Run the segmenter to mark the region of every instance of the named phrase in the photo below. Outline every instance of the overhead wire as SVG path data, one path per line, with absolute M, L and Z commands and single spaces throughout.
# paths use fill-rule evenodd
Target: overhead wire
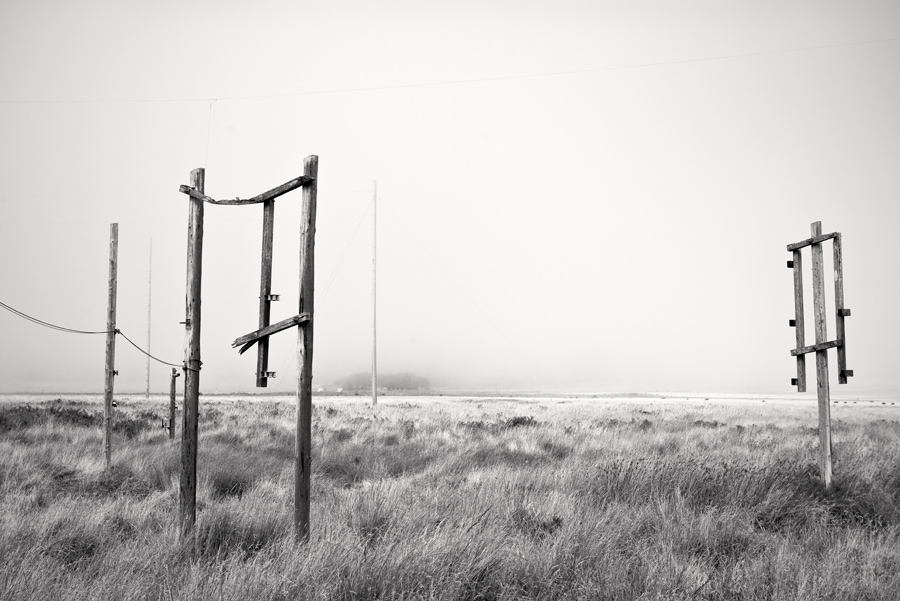
M 68 333 L 83 334 L 107 334 L 114 333 L 121 336 L 139 351 L 150 358 L 160 363 L 174 367 L 181 367 L 186 370 L 199 371 L 182 364 L 170 363 L 152 355 L 136 344 L 119 329 L 99 331 L 90 331 L 64 327 L 41 320 L 16 309 L 0 301 L 0 306 L 10 312 L 31 322 L 51 329 Z
M 97 331 L 91 331 L 75 329 L 56 325 L 36 318 L 22 312 L 0 301 L 0 307 L 5 309 L 29 321 L 48 328 L 64 332 L 79 334 L 108 334 L 112 332 L 111 330 Z
M 368 213 L 369 209 L 372 205 L 373 201 L 370 201 L 366 207 L 348 243 L 345 247 L 325 286 L 325 289 L 320 299 L 318 299 L 317 304 L 324 302 L 325 299 L 350 249 Z
M 408 83 L 374 86 L 339 88 L 319 90 L 236 96 L 221 96 L 215 99 L 219 101 L 248 100 L 375 91 L 412 88 L 445 86 L 465 84 L 561 76 L 692 63 L 725 60 L 827 49 L 899 41 L 900 36 L 893 37 L 841 43 L 742 53 L 663 61 L 657 61 L 600 67 L 475 78 L 471 78 L 430 82 Z M 210 97 L 182 97 L 178 98 L 110 99 L 44 99 L 22 100 L 0 100 L 0 104 L 38 104 L 139 103 L 200 102 L 210 102 Z

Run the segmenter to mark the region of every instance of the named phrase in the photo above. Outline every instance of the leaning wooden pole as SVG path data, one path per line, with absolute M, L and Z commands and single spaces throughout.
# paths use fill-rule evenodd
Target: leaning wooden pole
M 303 187 L 302 211 L 300 237 L 300 258 L 299 265 L 300 283 L 299 314 L 308 314 L 308 321 L 299 324 L 298 331 L 297 353 L 298 365 L 295 464 L 294 513 L 293 518 L 295 533 L 298 541 L 308 542 L 310 530 L 311 425 L 312 403 L 312 382 L 314 303 L 314 254 L 316 213 L 318 156 L 310 155 L 304 161 L 304 175 L 313 178 L 311 182 Z
M 831 489 L 832 479 L 832 455 L 829 382 L 827 349 L 816 351 L 817 387 L 819 415 L 820 471 L 826 490 Z M 817 345 L 827 342 L 827 336 L 824 279 L 824 270 L 822 242 L 811 244 L 815 335 L 815 341 Z M 821 222 L 813 222 L 811 226 L 811 237 L 822 236 L 822 229 Z
M 202 254 L 204 204 L 201 199 L 190 197 L 188 233 L 186 300 L 186 345 L 184 362 L 185 378 L 182 438 L 182 465 L 180 481 L 179 515 L 182 538 L 191 534 L 196 520 L 196 492 L 197 478 L 196 474 L 197 460 L 200 361 L 201 297 Z M 191 172 L 191 187 L 200 193 L 204 194 L 205 170 L 199 167 Z
M 105 369 L 104 404 L 104 441 L 105 469 L 109 471 L 111 464 L 114 380 L 115 374 L 116 310 L 117 286 L 117 258 L 118 236 L 118 224 L 113 222 L 110 226 L 108 297 Z

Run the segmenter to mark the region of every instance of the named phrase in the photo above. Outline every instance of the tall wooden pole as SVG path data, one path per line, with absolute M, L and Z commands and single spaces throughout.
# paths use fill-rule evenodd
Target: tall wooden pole
M 270 325 L 270 319 L 273 245 L 274 225 L 274 212 L 275 200 L 264 201 L 263 212 L 263 229 L 259 308 L 260 306 L 259 330 Z M 258 340 L 257 376 L 256 387 L 267 387 L 267 380 L 269 341 L 268 336 Z
M 377 220 L 377 182 L 373 182 L 373 239 L 372 262 L 372 290 L 373 294 L 372 305 L 373 309 L 372 372 L 372 407 L 377 406 L 377 306 L 376 280 Z
M 176 410 L 176 378 L 180 376 L 176 369 L 177 368 L 172 368 L 170 380 L 170 400 L 169 409 L 168 430 L 169 438 L 174 440 L 174 433 Z
M 152 237 L 149 244 L 148 275 L 148 302 L 147 311 L 148 315 L 147 320 L 147 347 L 146 382 L 146 397 L 149 401 L 150 395 L 150 385 L 151 359 L 149 355 L 151 351 L 151 308 L 152 286 Z
M 309 320 L 299 325 L 297 348 L 298 379 L 297 386 L 297 422 L 295 458 L 294 514 L 293 518 L 295 533 L 298 540 L 305 542 L 309 540 L 310 524 L 311 425 L 312 399 L 312 384 L 314 293 L 314 253 L 316 213 L 318 156 L 310 155 L 304 161 L 304 175 L 312 177 L 313 181 L 303 187 L 302 211 L 300 237 L 300 291 L 299 314 L 308 314 Z
M 816 354 L 817 385 L 819 417 L 820 459 L 820 471 L 826 490 L 831 489 L 832 477 L 832 459 L 830 403 L 828 363 L 827 350 L 818 350 Z M 811 244 L 812 264 L 815 337 L 816 345 L 827 342 L 823 255 L 822 242 Z M 811 237 L 822 236 L 822 229 L 821 222 L 813 222 L 811 226 Z
M 196 473 L 197 459 L 199 392 L 199 380 L 201 364 L 200 355 L 202 253 L 204 205 L 201 199 L 189 197 L 189 207 L 186 297 L 186 321 L 185 378 L 182 442 L 182 467 L 180 481 L 179 513 L 182 538 L 192 533 L 196 519 Z M 191 171 L 191 187 L 204 194 L 205 169 L 199 168 Z
M 116 374 L 115 369 L 116 315 L 117 275 L 118 223 L 112 223 L 110 228 L 108 295 L 107 326 L 104 395 L 104 439 L 105 469 L 109 471 L 111 464 L 111 450 L 113 406 L 114 378 Z

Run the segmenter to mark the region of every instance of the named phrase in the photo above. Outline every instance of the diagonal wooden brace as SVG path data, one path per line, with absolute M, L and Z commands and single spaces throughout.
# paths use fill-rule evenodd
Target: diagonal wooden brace
M 832 348 L 840 348 L 844 345 L 844 340 L 833 340 L 809 346 L 805 346 L 797 349 L 792 349 L 789 353 L 793 356 L 798 356 L 814 352 L 818 352 Z
M 310 317 L 309 313 L 303 313 L 235 339 L 232 344 L 233 348 L 242 347 L 238 352 L 241 354 L 250 348 L 254 344 L 260 340 L 281 331 L 310 321 Z

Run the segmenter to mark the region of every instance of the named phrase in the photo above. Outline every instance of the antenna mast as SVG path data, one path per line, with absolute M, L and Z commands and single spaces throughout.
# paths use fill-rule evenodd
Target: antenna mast
M 151 350 L 151 303 L 152 281 L 152 237 L 149 244 L 148 275 L 148 306 L 147 329 L 147 350 L 148 354 L 147 358 L 146 379 L 146 396 L 149 401 L 150 395 L 150 378 L 151 362 L 149 354 Z
M 376 303 L 377 299 L 376 288 L 376 250 L 377 246 L 376 242 L 377 230 L 377 182 L 373 180 L 373 231 L 372 268 L 373 310 L 373 326 L 372 369 L 372 407 L 377 406 L 377 343 L 376 330 L 377 316 Z

